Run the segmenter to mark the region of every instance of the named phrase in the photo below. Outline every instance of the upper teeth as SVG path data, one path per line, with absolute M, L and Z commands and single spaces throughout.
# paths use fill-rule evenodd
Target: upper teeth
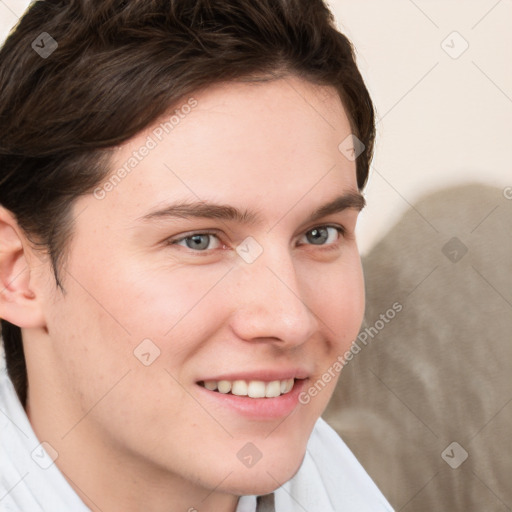
M 275 397 L 288 393 L 293 388 L 294 382 L 294 378 L 283 380 L 278 380 L 269 382 L 259 381 L 249 381 L 241 380 L 229 381 L 225 380 L 217 381 L 204 381 L 204 387 L 210 390 L 215 390 L 225 394 L 230 392 L 235 395 L 242 396 L 248 396 L 252 398 Z

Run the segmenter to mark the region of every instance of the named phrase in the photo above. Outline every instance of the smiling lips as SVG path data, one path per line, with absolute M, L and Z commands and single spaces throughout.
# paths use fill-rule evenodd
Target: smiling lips
M 200 385 L 211 391 L 216 391 L 225 394 L 231 394 L 239 396 L 247 396 L 251 398 L 273 398 L 290 392 L 294 386 L 295 378 L 290 378 L 283 380 L 275 380 L 267 382 L 258 380 L 236 380 L 232 381 L 224 380 L 217 381 L 213 380 L 203 381 L 199 382 Z

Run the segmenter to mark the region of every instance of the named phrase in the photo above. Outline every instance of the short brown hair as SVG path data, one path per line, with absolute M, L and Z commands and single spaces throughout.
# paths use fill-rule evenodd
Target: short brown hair
M 31 241 L 50 255 L 57 286 L 62 288 L 58 273 L 72 230 L 71 207 L 75 199 L 92 191 L 109 173 L 109 149 L 124 142 L 150 125 L 184 97 L 216 83 L 238 80 L 269 80 L 293 74 L 315 84 L 332 86 L 337 90 L 349 118 L 353 132 L 366 147 L 356 161 L 358 188 L 364 188 L 373 151 L 375 133 L 373 104 L 356 64 L 352 44 L 335 27 L 333 17 L 323 0 L 47 0 L 33 3 L 0 49 L 0 204 L 11 211 Z M 28 384 L 20 328 L 1 319 L 7 367 L 20 399 L 25 405 Z

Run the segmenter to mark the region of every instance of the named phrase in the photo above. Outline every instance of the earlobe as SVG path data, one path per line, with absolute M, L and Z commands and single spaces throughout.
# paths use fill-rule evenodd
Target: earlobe
M 29 246 L 13 215 L 7 210 L 0 206 L 0 318 L 20 327 L 25 328 L 44 327 L 45 321 L 40 302 L 31 284 L 31 270 L 27 253 Z

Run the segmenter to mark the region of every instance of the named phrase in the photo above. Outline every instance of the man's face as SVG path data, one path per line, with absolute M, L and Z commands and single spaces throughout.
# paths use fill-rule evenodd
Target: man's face
M 259 494 L 272 491 L 295 474 L 301 464 L 310 433 L 334 390 L 333 365 L 357 336 L 364 309 L 363 280 L 354 233 L 358 211 L 356 206 L 310 218 L 322 207 L 347 194 L 357 194 L 355 163 L 337 149 L 352 131 L 335 90 L 291 78 L 266 83 L 217 86 L 196 94 L 187 109 L 177 105 L 179 121 L 166 134 L 159 122 L 114 151 L 111 168 L 118 178 L 74 204 L 75 228 L 61 275 L 66 294 L 54 290 L 48 267 L 44 303 L 49 343 L 28 349 L 29 370 L 45 379 L 44 387 L 32 386 L 28 404 L 35 426 L 53 422 L 54 438 L 48 441 L 58 449 L 62 469 L 70 466 L 72 454 L 80 452 L 85 466 L 93 460 L 139 470 L 143 478 L 179 477 L 202 487 L 238 494 Z M 175 203 L 221 204 L 251 214 L 238 219 L 225 207 L 213 218 L 161 213 Z M 249 384 L 250 394 L 287 392 L 287 379 L 295 379 L 291 391 L 273 399 L 238 396 L 211 389 L 220 381 L 263 381 Z M 297 399 L 331 368 L 331 378 L 305 406 Z M 244 394 L 244 384 L 238 383 L 232 390 Z M 38 412 L 37 402 L 45 404 L 45 413 Z M 129 172 L 116 172 L 128 162 Z M 225 392 L 230 384 L 219 385 Z

